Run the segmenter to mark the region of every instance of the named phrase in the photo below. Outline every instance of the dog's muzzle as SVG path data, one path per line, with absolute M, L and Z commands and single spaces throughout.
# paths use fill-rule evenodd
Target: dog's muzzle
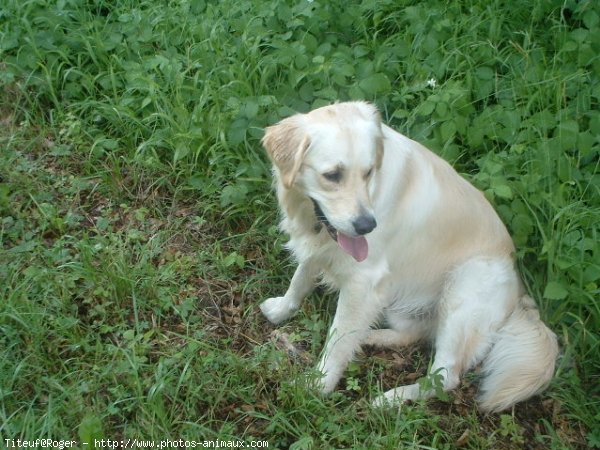
M 318 221 L 318 223 L 315 229 L 317 232 L 320 231 L 321 227 L 324 226 L 332 238 L 333 240 L 337 241 L 337 231 L 334 226 L 330 223 L 325 215 L 317 201 L 310 197 L 313 204 L 315 215 Z
M 333 240 L 337 243 L 339 247 L 354 258 L 357 262 L 361 262 L 367 258 L 368 254 L 368 243 L 366 239 L 363 235 L 373 230 L 377 225 L 375 219 L 371 217 L 357 220 L 352 224 L 359 236 L 350 236 L 338 231 L 328 220 L 318 202 L 311 198 L 314 208 L 315 215 L 318 221 L 315 227 L 315 231 L 319 232 L 323 226 L 324 226 Z

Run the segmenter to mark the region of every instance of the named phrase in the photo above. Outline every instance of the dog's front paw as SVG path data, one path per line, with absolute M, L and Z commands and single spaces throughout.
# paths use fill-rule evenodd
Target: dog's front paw
M 319 373 L 320 372 L 312 371 L 307 373 L 305 378 L 306 382 L 306 387 L 315 393 L 321 395 L 326 396 L 332 393 L 335 389 L 337 383 L 330 378 Z
M 285 297 L 274 297 L 266 300 L 259 306 L 264 316 L 272 323 L 277 325 L 293 316 L 297 310 Z
M 335 377 L 326 375 L 314 381 L 314 389 L 318 392 L 323 395 L 327 395 L 332 393 L 335 389 L 339 380 L 339 377 Z
M 312 386 L 314 390 L 324 395 L 332 393 L 335 389 L 344 371 L 331 365 L 327 365 L 322 360 L 314 372 L 319 375 L 313 381 Z
M 411 385 L 403 386 L 389 390 L 383 394 L 378 396 L 373 400 L 372 405 L 379 408 L 386 407 L 398 407 L 408 401 L 416 400 L 419 396 L 420 388 L 418 384 Z

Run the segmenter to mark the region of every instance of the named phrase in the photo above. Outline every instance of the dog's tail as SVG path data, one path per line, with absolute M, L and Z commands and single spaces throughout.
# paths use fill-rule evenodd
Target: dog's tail
M 558 353 L 557 337 L 541 320 L 534 301 L 529 296 L 522 296 L 520 303 L 504 325 L 498 332 L 497 339 L 483 363 L 483 372 L 484 376 L 480 389 L 479 403 L 482 410 L 492 412 L 501 411 L 543 390 L 549 383 L 554 373 L 555 363 Z

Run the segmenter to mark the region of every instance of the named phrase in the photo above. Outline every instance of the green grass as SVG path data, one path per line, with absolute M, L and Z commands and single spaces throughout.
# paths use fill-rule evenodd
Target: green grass
M 474 0 L 468 2 L 367 0 L 350 2 L 245 0 L 154 2 L 147 0 L 5 0 L 0 13 L 0 439 L 124 439 L 267 440 L 270 448 L 317 449 L 340 448 L 516 448 L 600 448 L 600 288 L 600 6 L 594 1 L 539 1 L 511 2 Z M 432 148 L 487 194 L 513 234 L 527 287 L 539 303 L 543 317 L 559 336 L 562 351 L 555 380 L 543 395 L 500 415 L 483 416 L 474 408 L 475 375 L 447 400 L 413 404 L 398 411 L 373 410 L 367 401 L 381 390 L 424 375 L 430 355 L 426 347 L 361 356 L 332 397 L 317 397 L 302 381 L 313 365 L 290 357 L 274 345 L 257 307 L 262 299 L 283 292 L 294 266 L 283 249 L 268 163 L 259 142 L 263 127 L 295 112 L 349 98 L 375 101 L 389 124 Z M 316 359 L 321 348 L 333 306 L 331 294 L 319 293 L 283 329 Z

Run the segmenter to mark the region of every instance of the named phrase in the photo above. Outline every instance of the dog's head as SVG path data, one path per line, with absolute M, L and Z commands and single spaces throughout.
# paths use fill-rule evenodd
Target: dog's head
M 368 251 L 365 236 L 377 226 L 369 193 L 369 187 L 376 172 L 381 166 L 383 154 L 383 140 L 380 117 L 376 108 L 370 104 L 362 102 L 347 102 L 323 107 L 306 114 L 297 114 L 266 129 L 263 143 L 275 167 L 275 173 L 284 189 L 296 189 L 312 200 L 317 219 L 326 226 L 331 235 L 343 249 L 359 261 L 366 259 Z

